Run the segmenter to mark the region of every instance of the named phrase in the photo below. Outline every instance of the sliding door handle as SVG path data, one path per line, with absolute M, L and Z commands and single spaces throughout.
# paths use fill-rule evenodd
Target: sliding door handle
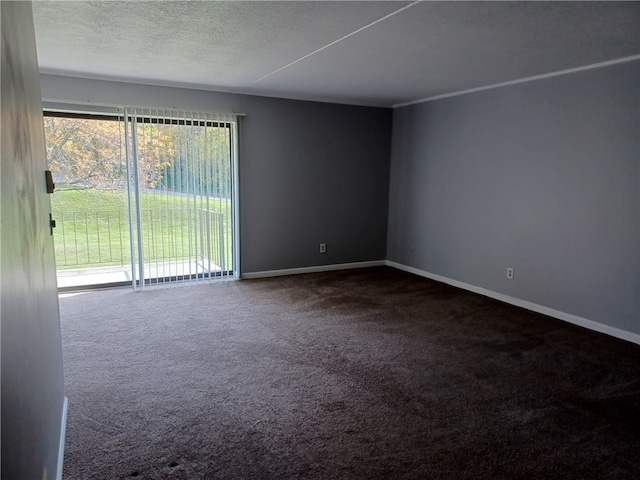
M 55 184 L 53 181 L 52 173 L 49 169 L 45 171 L 46 183 L 46 189 L 48 194 L 53 194 L 55 189 Z

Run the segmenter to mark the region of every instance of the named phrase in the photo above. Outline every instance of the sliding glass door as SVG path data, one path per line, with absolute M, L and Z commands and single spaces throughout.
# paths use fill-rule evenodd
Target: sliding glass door
M 132 282 L 135 288 L 177 281 L 195 281 L 233 275 L 237 264 L 235 233 L 236 228 L 235 187 L 236 124 L 234 117 L 143 109 L 127 109 L 115 116 L 74 115 L 48 112 L 45 121 L 49 163 L 58 187 L 53 199 L 52 210 L 58 225 L 54 234 L 60 286 Z
M 124 147 L 124 130 L 118 116 L 78 115 L 67 113 L 46 112 L 44 120 L 48 165 L 56 185 L 55 193 L 51 197 L 52 215 L 56 222 L 56 227 L 53 231 L 58 282 L 59 288 L 77 288 L 101 284 L 130 284 L 132 277 L 128 204 L 128 188 L 127 165 Z

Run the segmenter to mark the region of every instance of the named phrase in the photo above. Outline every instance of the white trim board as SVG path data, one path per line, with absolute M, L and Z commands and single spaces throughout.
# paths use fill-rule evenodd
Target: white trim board
M 455 280 L 391 261 L 387 260 L 385 265 L 395 268 L 443 283 L 469 291 L 538 313 L 540 313 L 591 330 L 608 335 L 640 345 L 640 335 L 603 324 L 567 313 L 556 310 L 521 299 Z
M 241 279 L 252 279 L 291 275 L 299 274 L 312 273 L 340 270 L 363 268 L 382 266 L 387 266 L 387 260 L 379 260 L 377 261 L 368 261 L 347 263 L 316 266 L 287 269 L 252 272 L 246 272 L 241 275 Z
M 584 66 L 568 69 L 543 74 L 514 80 L 484 86 L 425 98 L 396 104 L 392 106 L 393 109 L 437 100 L 457 96 L 503 87 L 564 75 L 587 70 L 604 67 L 637 60 L 640 60 L 640 55 L 632 55 L 634 56 L 625 57 Z
M 58 461 L 56 476 L 56 480 L 62 480 L 63 468 L 64 454 L 66 431 L 67 420 L 68 404 L 68 398 L 65 396 L 64 398 L 62 412 L 59 444 Z

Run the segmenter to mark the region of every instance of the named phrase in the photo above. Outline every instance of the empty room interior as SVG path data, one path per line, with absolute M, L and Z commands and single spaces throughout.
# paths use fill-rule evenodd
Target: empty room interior
M 417 479 L 640 478 L 640 2 L 340 2 L 61 1 L 2 2 L 2 479 L 66 478 L 223 479 Z

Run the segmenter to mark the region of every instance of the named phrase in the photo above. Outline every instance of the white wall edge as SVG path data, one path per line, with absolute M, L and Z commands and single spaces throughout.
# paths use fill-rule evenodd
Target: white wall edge
M 57 467 L 56 480 L 62 480 L 63 469 L 64 455 L 65 442 L 66 434 L 67 416 L 68 406 L 68 398 L 65 396 L 64 398 L 62 412 L 59 444 L 58 463 Z
M 314 273 L 330 271 L 383 266 L 387 265 L 387 261 L 383 260 L 378 260 L 376 261 L 368 261 L 326 265 L 287 269 L 252 272 L 246 272 L 241 275 L 241 279 L 252 279 L 291 275 L 310 273 Z
M 395 268 L 446 284 L 488 297 L 538 313 L 540 313 L 569 323 L 640 345 L 640 335 L 613 327 L 577 316 L 527 301 L 463 282 L 452 279 L 398 263 L 387 260 L 385 265 Z
M 465 90 L 448 93 L 392 105 L 393 110 L 394 109 L 412 105 L 424 103 L 446 98 L 458 96 L 493 89 L 555 77 L 588 70 L 605 67 L 637 60 L 640 60 L 640 55 L 630 56 L 578 67 L 567 69 L 529 77 L 503 82 Z

